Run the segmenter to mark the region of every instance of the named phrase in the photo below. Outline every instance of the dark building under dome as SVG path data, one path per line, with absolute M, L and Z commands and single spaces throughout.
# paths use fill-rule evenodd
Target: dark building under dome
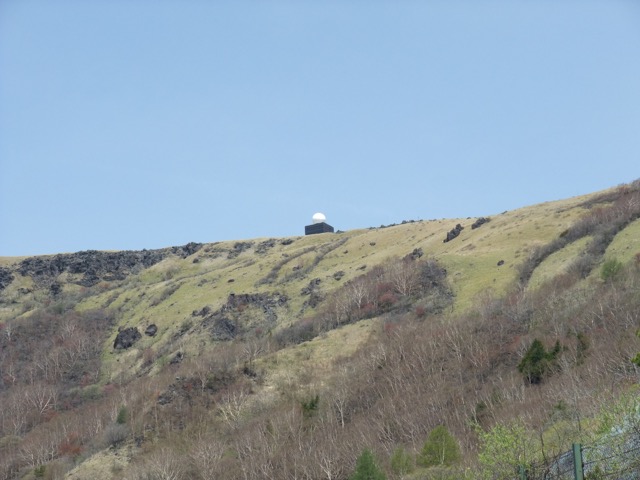
M 334 233 L 334 227 L 333 227 L 325 222 L 320 222 L 318 223 L 314 223 L 310 225 L 305 226 L 305 235 L 308 235 L 324 233 Z

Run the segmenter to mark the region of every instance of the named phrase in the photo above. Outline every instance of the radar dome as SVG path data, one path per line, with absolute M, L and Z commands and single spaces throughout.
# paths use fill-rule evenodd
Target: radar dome
M 326 216 L 322 213 L 315 213 L 312 218 L 314 224 L 321 223 L 322 223 L 326 221 Z

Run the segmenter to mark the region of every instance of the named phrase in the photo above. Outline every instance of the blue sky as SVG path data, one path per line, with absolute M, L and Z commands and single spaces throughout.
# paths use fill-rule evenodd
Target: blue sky
M 584 194 L 640 178 L 640 2 L 628 0 L 378 1 L 33 0 L 0 0 L 0 257 L 98 249 L 111 250 L 156 248 L 187 243 L 301 235 L 314 212 L 323 211 L 334 228 L 346 230 L 410 220 L 490 215 L 528 205 Z

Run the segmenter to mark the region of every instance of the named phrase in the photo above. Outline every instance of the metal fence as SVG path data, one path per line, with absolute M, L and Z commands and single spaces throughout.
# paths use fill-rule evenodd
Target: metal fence
M 518 480 L 640 480 L 640 438 L 635 437 L 622 442 L 618 442 L 608 439 L 586 446 L 576 443 L 572 449 L 544 462 L 539 462 L 526 466 L 520 466 L 518 470 Z

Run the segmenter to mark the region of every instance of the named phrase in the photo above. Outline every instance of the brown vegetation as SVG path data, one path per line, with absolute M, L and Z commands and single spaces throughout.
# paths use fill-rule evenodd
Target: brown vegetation
M 114 472 L 114 478 L 233 479 L 346 479 L 353 472 L 357 457 L 368 448 L 390 478 L 400 478 L 403 471 L 391 465 L 395 453 L 403 452 L 403 469 L 427 464 L 416 462 L 433 430 L 444 429 L 461 452 L 446 467 L 462 475 L 465 468 L 478 466 L 479 432 L 516 419 L 540 437 L 542 447 L 536 453 L 542 462 L 567 449 L 601 407 L 637 381 L 638 368 L 631 360 L 640 350 L 636 332 L 640 326 L 640 273 L 636 259 L 605 280 L 583 281 L 601 259 L 605 249 L 617 232 L 640 216 L 640 184 L 636 182 L 589 206 L 586 216 L 550 244 L 539 248 L 521 267 L 519 281 L 504 297 L 485 291 L 468 312 L 453 315 L 448 309 L 453 299 L 446 272 L 434 258 L 418 255 L 389 259 L 346 281 L 324 297 L 315 312 L 278 328 L 258 317 L 260 329 L 245 329 L 240 337 L 204 342 L 199 355 L 184 355 L 179 362 L 161 361 L 166 352 L 148 346 L 139 353 L 142 369 L 155 368 L 156 375 L 143 375 L 121 382 L 105 382 L 100 375 L 103 349 L 112 334 L 115 312 L 104 310 L 76 312 L 64 296 L 24 318 L 11 320 L 0 326 L 0 480 L 17 478 L 40 467 L 47 478 L 60 478 L 70 466 L 105 448 L 118 449 L 127 444 L 137 453 L 124 471 Z M 353 354 L 332 361 L 329 375 L 307 362 L 280 382 L 270 377 L 269 366 L 279 362 L 279 352 L 342 327 L 378 317 L 378 330 Z M 588 234 L 593 242 L 574 266 L 533 291 L 525 286 L 533 271 L 552 252 Z M 223 308 L 196 310 L 190 319 L 203 325 L 221 313 L 249 317 L 257 304 L 266 316 L 272 296 L 231 296 Z M 554 352 L 552 361 L 534 381 L 518 368 L 537 341 L 544 355 Z M 275 265 L 262 281 L 270 284 L 278 281 L 284 261 Z M 338 241 L 316 255 L 312 264 L 342 244 Z M 238 255 L 248 248 L 238 243 Z

